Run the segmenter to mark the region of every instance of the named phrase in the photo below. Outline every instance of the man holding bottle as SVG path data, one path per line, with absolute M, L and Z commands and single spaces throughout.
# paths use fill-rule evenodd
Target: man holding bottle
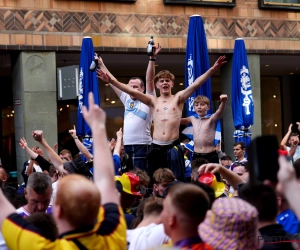
M 123 135 L 124 147 L 126 154 L 128 154 L 132 160 L 132 166 L 148 172 L 147 161 L 146 156 L 147 158 L 148 149 L 152 142 L 151 133 L 152 116 L 149 107 L 134 97 L 128 94 L 111 84 L 110 85 L 121 100 L 125 108 L 124 117 L 124 131 Z M 159 43 L 157 47 L 153 46 L 153 54 L 150 58 L 146 74 L 146 95 L 156 96 L 154 85 L 155 67 L 155 58 L 161 49 Z M 133 77 L 128 81 L 128 86 L 139 91 L 139 92 L 144 93 L 145 87 L 143 80 L 138 77 Z M 112 77 L 113 77 L 104 64 L 100 56 L 98 62 L 98 66 L 103 71 L 107 73 Z

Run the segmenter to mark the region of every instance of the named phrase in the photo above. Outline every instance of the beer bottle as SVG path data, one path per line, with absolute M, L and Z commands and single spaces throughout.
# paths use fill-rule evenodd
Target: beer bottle
M 154 54 L 154 47 L 153 49 L 154 43 L 153 36 L 151 36 L 150 40 L 149 40 L 147 48 L 147 52 L 148 56 L 153 56 Z
M 95 55 L 94 59 L 91 63 L 90 68 L 89 66 L 90 71 L 94 72 L 97 67 L 98 63 L 98 56 L 99 56 L 96 52 Z

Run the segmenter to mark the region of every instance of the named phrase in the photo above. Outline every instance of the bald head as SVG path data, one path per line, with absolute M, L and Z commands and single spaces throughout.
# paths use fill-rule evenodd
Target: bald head
M 92 225 L 97 217 L 100 206 L 100 193 L 95 184 L 90 181 L 86 178 L 82 176 L 76 174 L 72 174 L 65 177 L 60 180 L 58 184 L 58 190 L 56 196 L 55 205 L 60 207 L 62 211 L 62 215 L 65 220 L 72 226 L 78 228 L 87 225 Z

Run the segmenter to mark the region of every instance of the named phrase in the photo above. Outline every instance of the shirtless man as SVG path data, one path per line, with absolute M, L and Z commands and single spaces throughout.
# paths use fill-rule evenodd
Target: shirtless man
M 228 99 L 227 95 L 220 95 L 220 101 L 221 103 L 217 111 L 212 115 L 207 115 L 207 112 L 210 108 L 210 100 L 205 96 L 197 96 L 194 100 L 194 108 L 198 116 L 198 117 L 191 116 L 187 118 L 181 118 L 181 124 L 188 124 L 192 123 L 193 127 L 194 146 L 193 159 L 194 160 L 198 158 L 203 158 L 212 163 L 219 163 L 218 155 L 215 149 L 214 142 L 215 135 L 216 129 L 216 123 L 220 118 L 225 108 Z
M 154 83 L 156 84 L 156 88 L 161 92 L 159 97 L 147 95 L 137 90 L 119 82 L 113 77 L 101 70 L 101 69 L 97 71 L 98 77 L 105 82 L 110 83 L 116 87 L 132 96 L 149 106 L 153 118 L 154 126 L 153 141 L 151 145 L 152 149 L 148 159 L 149 170 L 149 175 L 151 176 L 157 168 L 168 167 L 172 171 L 177 179 L 183 181 L 185 180 L 185 169 L 183 153 L 180 147 L 179 134 L 179 129 L 183 107 L 185 102 L 193 93 L 199 87 L 218 69 L 225 63 L 225 56 L 221 56 L 209 70 L 195 80 L 190 86 L 172 96 L 171 90 L 174 85 L 175 76 L 166 70 L 161 71 L 155 76 Z
M 152 141 L 151 132 L 152 116 L 149 107 L 133 96 L 129 95 L 111 84 L 110 85 L 122 102 L 125 108 L 124 119 L 124 134 L 123 139 L 125 152 L 131 156 L 132 161 L 128 167 L 133 169 L 138 168 L 144 170 L 148 170 L 146 157 Z M 146 74 L 146 94 L 155 96 L 154 78 L 155 74 L 155 61 L 161 49 L 159 42 L 157 46 L 153 46 L 154 50 L 154 55 L 150 56 Z M 145 92 L 145 85 L 142 79 L 138 77 L 133 77 L 128 81 L 128 86 L 143 93 Z M 100 57 L 98 59 L 98 67 L 104 72 L 108 73 L 110 77 L 114 78 L 108 70 Z

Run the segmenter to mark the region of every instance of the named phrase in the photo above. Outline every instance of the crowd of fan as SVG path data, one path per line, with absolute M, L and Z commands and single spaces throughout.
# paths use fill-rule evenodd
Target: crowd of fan
M 74 159 L 68 150 L 62 150 L 58 155 L 47 143 L 41 131 L 33 131 L 33 137 L 41 146 L 29 149 L 24 138 L 20 139 L 20 145 L 32 158 L 24 164 L 24 176 L 25 188 L 21 185 L 18 191 L 7 183 L 8 175 L 4 167 L 0 168 L 1 189 L 4 195 L 13 206 L 17 214 L 5 214 L 6 208 L 4 197 L 0 197 L 0 205 L 5 217 L 1 216 L 3 238 L 0 245 L 0 249 L 58 249 L 68 242 L 70 249 L 157 249 L 161 246 L 189 249 L 297 249 L 299 228 L 298 211 L 293 205 L 299 205 L 287 195 L 293 182 L 300 179 L 300 159 L 293 158 L 294 169 L 285 158 L 280 158 L 279 182 L 276 189 L 270 185 L 261 184 L 249 185 L 248 161 L 245 157 L 246 149 L 244 142 L 234 143 L 234 161 L 217 147 L 220 164 L 210 163 L 201 157 L 190 162 L 191 144 L 186 141 L 181 144 L 185 157 L 187 183 L 177 181 L 172 171 L 167 168 L 158 168 L 151 177 L 144 171 L 136 168 L 122 174 L 122 164 L 118 165 L 117 160 L 113 166 L 112 155 L 124 158 L 122 142 L 117 152 L 115 147 L 122 138 L 122 131 L 118 130 L 116 142 L 108 141 L 104 135 L 94 141 L 95 145 L 93 163 L 94 175 L 85 171 L 91 166 L 82 161 L 79 155 Z M 291 144 L 299 137 L 292 133 L 287 140 Z M 50 159 L 43 159 L 43 149 L 46 151 Z M 77 139 L 75 128 L 69 132 Z M 299 196 L 299 188 L 297 184 L 294 194 Z M 101 190 L 96 182 L 102 181 Z M 109 190 L 115 188 L 119 195 Z M 285 144 L 283 139 L 282 146 L 283 151 Z M 105 115 L 101 112 L 100 117 Z M 92 184 L 92 179 L 96 185 Z
M 100 57 L 98 64 L 100 68 L 97 72 L 99 78 L 111 85 L 125 106 L 124 128 L 116 132 L 116 140 L 108 140 L 106 132 L 106 114 L 94 101 L 93 93 L 89 94 L 89 108 L 83 107 L 82 113 L 93 134 L 93 152 L 89 152 L 77 135 L 75 127 L 68 131 L 81 154 L 74 156 L 67 149 L 61 150 L 59 154 L 47 142 L 43 135 L 43 131 L 37 130 L 32 133 L 33 138 L 39 145 L 32 148 L 28 146 L 25 138 L 21 138 L 19 143 L 31 160 L 25 162 L 23 172 L 24 182 L 17 190 L 9 185 L 7 172 L 4 167 L 0 167 L 1 190 L 0 195 L 0 223 L 1 229 L 0 250 L 9 249 L 128 249 L 132 250 L 157 249 L 167 247 L 175 249 L 215 249 L 219 250 L 252 249 L 298 249 L 300 208 L 300 150 L 298 134 L 292 134 L 292 124 L 281 143 L 281 149 L 288 157 L 280 156 L 278 160 L 280 168 L 277 174 L 278 182 L 266 179 L 262 182 L 250 183 L 249 165 L 246 156 L 247 150 L 243 141 L 233 144 L 234 160 L 220 151 L 220 145 L 214 146 L 215 125 L 223 113 L 227 99 L 226 95 L 220 95 L 220 105 L 214 114 L 208 116 L 209 102 L 208 97 L 200 96 L 194 99 L 194 107 L 197 117 L 181 118 L 183 106 L 188 97 L 225 63 L 225 57 L 220 57 L 212 67 L 184 90 L 172 95 L 171 90 L 174 84 L 174 75 L 167 71 L 160 72 L 154 77 L 155 60 L 160 49 L 159 44 L 149 62 L 146 77 L 147 93 L 140 78 L 132 78 L 128 85 L 121 84 L 106 68 Z M 188 141 L 178 142 L 180 123 L 193 125 L 194 142 Z M 154 125 L 153 140 L 149 131 L 153 120 Z M 155 97 L 154 82 L 160 93 L 160 97 Z M 44 153 L 50 158 L 45 160 Z

